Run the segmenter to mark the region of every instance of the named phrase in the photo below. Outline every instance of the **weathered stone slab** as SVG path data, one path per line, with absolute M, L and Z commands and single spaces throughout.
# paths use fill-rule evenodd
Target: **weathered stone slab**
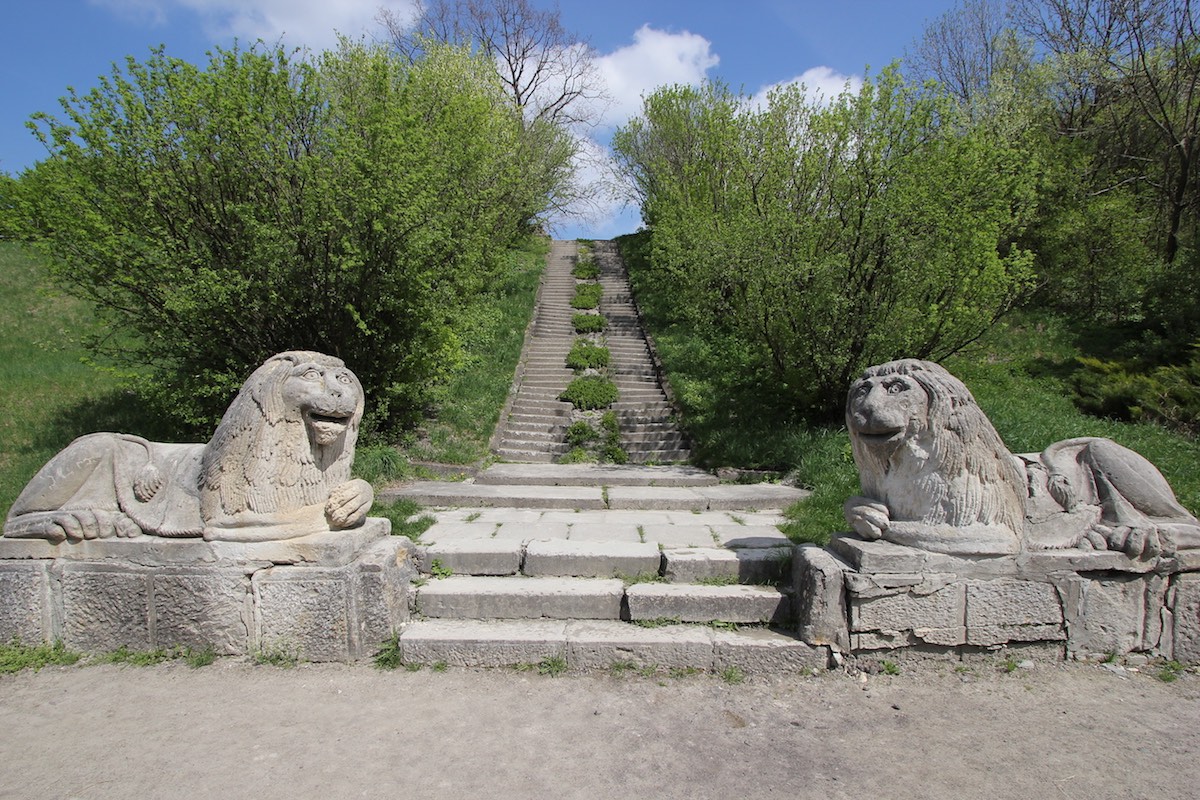
M 176 568 L 158 570 L 152 573 L 154 620 L 154 641 L 157 647 L 185 646 L 200 650 L 210 647 L 219 655 L 244 654 L 253 625 L 253 609 L 250 578 L 243 569 L 229 568 L 198 569 Z
M 420 567 L 423 572 L 430 572 L 436 560 L 441 567 L 460 575 L 488 575 L 497 576 L 517 574 L 521 569 L 523 545 L 517 538 L 489 538 L 459 539 L 433 544 L 425 548 L 420 560 Z
M 966 622 L 968 644 L 990 645 L 1013 641 L 1061 640 L 1066 639 L 1061 602 L 1057 590 L 1050 584 L 1026 581 L 997 580 L 993 581 L 967 581 L 966 586 Z
M 1157 641 L 1146 642 L 1146 620 L 1148 615 L 1156 616 L 1165 603 L 1165 587 L 1151 576 L 1114 576 L 1098 579 L 1071 575 L 1064 577 L 1059 588 L 1066 595 L 1065 616 L 1068 634 L 1067 648 L 1072 657 L 1083 660 L 1115 653 L 1121 655 L 1138 650 L 1145 650 L 1157 645 Z
M 883 541 L 868 541 L 857 537 L 852 534 L 834 534 L 830 541 L 830 548 L 845 560 L 858 571 L 866 573 L 917 573 L 925 570 L 929 553 Z
M 613 486 L 624 485 L 655 486 L 701 486 L 714 485 L 718 482 L 715 475 L 693 467 L 675 466 L 608 465 L 580 464 L 575 465 L 555 464 L 513 464 L 493 464 L 478 476 L 477 483 L 511 485 Z
M 737 580 L 739 572 L 739 561 L 737 553 L 729 549 L 714 547 L 669 548 L 663 551 L 664 577 L 671 583 L 695 583 L 703 580 L 720 579 Z
M 770 548 L 788 546 L 792 545 L 792 541 L 775 526 L 761 525 L 741 525 L 735 524 L 712 525 L 711 529 L 715 537 L 723 546 L 736 549 Z
M 443 620 L 436 619 L 417 622 L 410 625 L 400 637 L 401 657 L 405 663 L 430 664 L 441 662 L 454 666 L 495 667 L 537 663 L 548 658 L 565 658 L 567 654 L 566 621 L 530 620 L 515 621 Z
M 569 529 L 568 537 L 571 541 L 582 542 L 604 543 L 608 542 L 641 543 L 642 537 L 636 524 L 628 523 L 586 523 L 572 524 Z
M 577 541 L 573 538 L 567 541 L 532 541 L 527 545 L 523 570 L 524 574 L 531 576 L 565 576 L 607 578 L 622 576 L 634 576 L 646 573 L 658 574 L 662 556 L 655 544 L 634 542 L 615 542 Z
M 154 647 L 150 623 L 150 602 L 151 581 L 147 570 L 129 565 L 77 563 L 66 562 L 62 568 L 63 641 L 70 648 L 87 652 L 109 652 L 123 647 L 143 651 Z
M 519 542 L 526 542 L 534 540 L 565 539 L 569 538 L 571 526 L 563 523 L 551 522 L 539 522 L 531 524 L 506 523 L 496 530 L 494 538 Z
M 911 590 L 898 591 L 894 594 L 863 598 L 850 596 L 850 629 L 855 632 L 876 631 L 901 631 L 921 628 L 938 629 L 963 627 L 965 616 L 965 586 L 961 583 L 947 586 L 926 594 L 919 594 Z
M 844 576 L 849 567 L 826 550 L 814 544 L 804 544 L 796 548 L 793 560 L 793 589 L 795 593 L 794 603 L 799 633 L 805 641 L 815 645 L 827 645 L 840 650 L 848 650 L 850 645 Z
M 714 662 L 713 632 L 705 627 L 677 625 L 648 628 L 617 622 L 585 621 L 570 621 L 567 626 L 568 665 L 573 669 L 608 669 L 617 664 L 648 666 L 711 669 Z
M 349 621 L 353 616 L 350 588 L 343 570 L 324 568 L 284 566 L 260 571 L 253 576 L 256 624 L 254 648 L 264 650 L 277 650 L 293 654 L 305 660 L 335 661 L 352 659 L 357 653 L 356 642 L 351 639 L 352 629 Z
M 1172 649 L 1171 657 L 1181 662 L 1195 664 L 1200 662 L 1200 573 L 1190 573 L 1175 576 L 1172 581 L 1171 595 L 1173 600 L 1172 615 L 1173 628 L 1170 642 Z
M 822 646 L 813 646 L 803 641 L 796 635 L 777 630 L 756 628 L 735 631 L 723 630 L 713 630 L 714 650 L 714 669 L 718 671 L 732 667 L 739 669 L 746 673 L 784 672 L 790 673 L 827 669 L 829 661 L 829 648 Z
M 501 486 L 472 483 L 444 482 L 423 482 L 381 492 L 383 498 L 407 498 L 426 506 L 582 509 L 601 509 L 605 506 L 600 488 L 594 487 L 550 486 Z
M 707 508 L 711 510 L 756 510 L 785 508 L 811 495 L 811 491 L 778 484 L 759 483 L 757 484 L 723 484 L 716 486 L 703 487 L 696 490 L 708 501 Z
M 681 509 L 702 511 L 708 508 L 708 499 L 699 493 L 699 489 L 684 487 L 660 487 L 614 486 L 607 488 L 608 508 L 615 509 L 658 510 L 674 510 Z
M 0 563 L 0 642 L 8 642 L 15 638 L 27 644 L 36 644 L 49 641 L 53 638 L 52 629 L 48 562 L 22 562 Z
M 626 592 L 631 620 L 673 619 L 685 622 L 709 622 L 716 621 L 746 623 L 772 622 L 780 624 L 791 620 L 791 598 L 773 587 L 738 585 L 722 586 L 646 583 L 629 586 Z
M 619 619 L 624 586 L 616 579 L 451 577 L 443 580 L 433 580 L 416 590 L 419 612 L 424 616 L 438 618 L 499 619 Z
M 643 524 L 642 530 L 647 542 L 655 542 L 667 547 L 712 547 L 717 544 L 710 527 L 702 524 L 659 524 Z
M 430 546 L 470 541 L 489 540 L 495 538 L 500 526 L 496 522 L 468 521 L 444 521 L 440 520 L 423 532 L 420 538 L 421 542 Z

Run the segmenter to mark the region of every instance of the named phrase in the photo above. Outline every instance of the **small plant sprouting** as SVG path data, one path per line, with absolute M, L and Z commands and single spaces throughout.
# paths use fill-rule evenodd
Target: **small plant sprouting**
M 625 660 L 614 662 L 610 665 L 609 670 L 610 675 L 617 678 L 623 677 L 630 672 L 637 669 L 636 662 Z
M 450 577 L 453 573 L 453 569 L 443 564 L 441 560 L 436 558 L 431 561 L 430 572 L 435 578 L 442 579 Z
M 895 676 L 900 674 L 901 670 L 900 666 L 896 662 L 885 659 L 880 662 L 880 666 L 884 674 Z
M 1174 660 L 1168 660 L 1160 668 L 1156 676 L 1160 681 L 1168 683 L 1174 682 L 1184 672 L 1185 668 L 1181 662 Z
M 1010 674 L 1014 672 L 1018 669 L 1018 663 L 1013 657 L 1009 657 L 1002 663 L 1002 668 L 1005 672 Z
M 184 651 L 183 658 L 186 664 L 191 668 L 195 669 L 210 665 L 214 663 L 216 658 L 216 654 L 212 645 L 209 645 L 204 648 L 197 650 L 189 647 Z
M 729 586 L 738 584 L 738 577 L 729 575 L 715 575 L 699 578 L 694 582 L 699 585 L 716 586 Z
M 741 669 L 736 666 L 731 665 L 719 671 L 718 675 L 722 681 L 731 685 L 735 685 L 743 683 L 745 679 L 745 675 Z
M 403 664 L 398 634 L 393 636 L 390 639 L 384 642 L 374 657 L 373 662 L 375 667 L 382 670 L 394 670 Z
M 481 512 L 473 512 L 469 514 L 464 518 L 464 522 L 473 522 L 478 520 L 481 516 Z
M 299 655 L 295 648 L 286 642 L 274 642 L 270 643 L 264 643 L 253 653 L 252 658 L 255 664 L 260 665 L 287 668 L 295 667 L 299 662 Z
M 0 674 L 16 672 L 29 668 L 37 670 L 50 665 L 73 665 L 83 658 L 81 654 L 67 649 L 61 641 L 57 641 L 53 644 L 25 645 L 15 636 L 8 644 L 0 645 Z
M 540 675 L 547 675 L 553 677 L 557 677 L 566 671 L 568 666 L 566 658 L 562 656 L 547 656 L 540 661 L 537 666 L 537 670 Z
M 431 666 L 432 671 L 439 673 L 443 673 L 447 671 L 448 667 L 447 662 L 443 661 L 436 661 Z

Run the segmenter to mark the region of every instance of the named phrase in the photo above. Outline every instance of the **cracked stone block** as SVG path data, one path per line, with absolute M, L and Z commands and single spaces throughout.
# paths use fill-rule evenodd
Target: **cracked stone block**
M 926 594 L 920 594 L 910 590 L 869 598 L 858 598 L 850 595 L 851 630 L 855 632 L 874 631 L 900 631 L 921 628 L 958 628 L 963 626 L 965 615 L 965 586 L 960 582 Z
M 968 582 L 966 590 L 966 622 L 968 644 L 991 645 L 1012 641 L 1060 640 L 1065 638 L 1062 606 L 1058 592 L 1052 584 L 1027 581 L 994 580 Z
M 848 649 L 850 645 L 844 582 L 844 573 L 849 567 L 828 551 L 815 545 L 802 545 L 796 548 L 793 560 L 793 586 L 795 594 L 794 604 L 799 634 L 804 640 L 812 644 L 829 645 L 839 649 Z
M 154 640 L 157 647 L 185 646 L 200 650 L 210 647 L 219 655 L 245 654 L 248 650 L 252 613 L 249 576 L 241 570 L 223 569 L 197 571 L 156 573 L 152 575 L 154 616 Z
M 296 567 L 278 567 L 257 572 L 253 579 L 257 626 L 255 641 L 259 649 L 278 649 L 311 661 L 343 661 L 353 659 L 357 654 L 351 640 L 350 588 L 343 570 Z
M 1172 656 L 1177 661 L 1193 664 L 1200 663 L 1200 574 L 1191 573 L 1175 576 L 1172 582 L 1173 605 L 1172 612 L 1173 623 Z

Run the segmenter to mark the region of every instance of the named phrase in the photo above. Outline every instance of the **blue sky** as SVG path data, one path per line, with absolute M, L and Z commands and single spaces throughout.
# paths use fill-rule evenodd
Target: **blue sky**
M 663 83 L 697 83 L 708 76 L 754 95 L 769 86 L 798 79 L 829 92 L 902 56 L 927 23 L 954 6 L 956 0 L 739 0 L 563 0 L 559 4 L 564 26 L 587 40 L 595 49 L 613 101 L 600 127 L 590 133 L 602 153 L 612 130 L 638 109 L 640 95 Z M 259 38 L 319 49 L 333 45 L 337 32 L 356 37 L 381 34 L 374 19 L 381 5 L 405 15 L 411 0 L 39 0 L 8 0 L 3 15 L 7 36 L 0 54 L 0 171 L 16 174 L 45 156 L 45 151 L 23 124 L 37 111 L 57 112 L 68 85 L 84 91 L 128 55 L 143 59 L 153 45 L 165 44 L 168 54 L 200 63 L 209 48 Z M 597 209 L 589 222 L 556 222 L 556 235 L 606 237 L 637 228 L 637 211 L 610 204 Z

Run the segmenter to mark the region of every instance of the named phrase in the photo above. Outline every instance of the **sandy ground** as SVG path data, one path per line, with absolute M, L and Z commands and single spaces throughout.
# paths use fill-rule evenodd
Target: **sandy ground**
M 814 677 L 754 677 L 732 686 L 713 676 L 574 674 L 552 677 L 506 670 L 379 671 L 368 665 L 305 665 L 285 670 L 228 659 L 194 670 L 178 662 L 149 668 L 110 666 L 55 668 L 0 677 L 0 797 L 25 798 L 608 798 L 1090 798 L 1195 798 L 1200 796 L 1200 676 L 1189 674 L 1168 685 L 1147 674 L 1116 674 L 1100 666 L 1043 664 L 1007 673 L 988 663 L 963 674 L 948 663 L 905 665 L 900 675 L 856 676 L 833 672 Z

